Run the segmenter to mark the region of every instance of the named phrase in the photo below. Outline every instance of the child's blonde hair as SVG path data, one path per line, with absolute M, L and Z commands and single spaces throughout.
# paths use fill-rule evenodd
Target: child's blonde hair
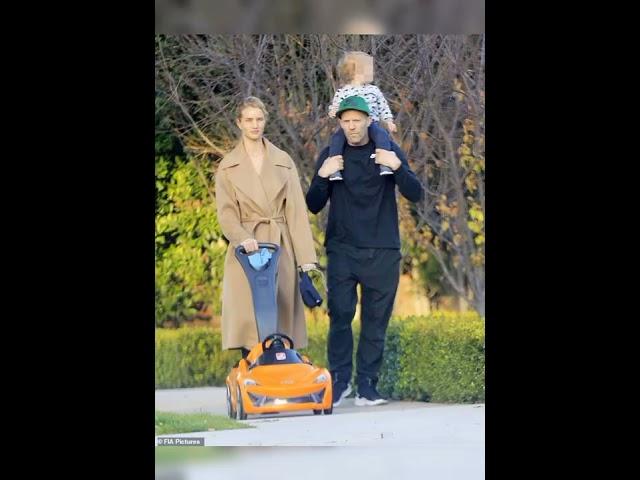
M 339 80 L 343 85 L 351 82 L 354 78 L 359 66 L 363 66 L 364 62 L 369 62 L 372 67 L 373 63 L 373 57 L 365 52 L 359 51 L 346 51 L 337 64 L 337 71 Z

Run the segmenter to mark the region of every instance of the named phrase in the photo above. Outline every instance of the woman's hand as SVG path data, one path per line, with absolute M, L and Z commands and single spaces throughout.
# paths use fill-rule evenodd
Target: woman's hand
M 240 245 L 244 247 L 246 253 L 250 253 L 258 250 L 258 243 L 256 239 L 250 238 L 251 239 L 244 240 Z

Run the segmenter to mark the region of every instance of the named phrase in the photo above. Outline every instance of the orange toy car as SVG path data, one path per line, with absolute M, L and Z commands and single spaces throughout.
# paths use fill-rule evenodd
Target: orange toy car
M 250 284 L 260 342 L 252 348 L 247 357 L 242 359 L 232 369 L 226 379 L 226 391 L 228 415 L 232 418 L 246 419 L 248 414 L 262 414 L 306 410 L 312 410 L 314 414 L 332 414 L 332 383 L 329 371 L 325 368 L 314 366 L 307 357 L 300 354 L 294 349 L 294 342 L 289 336 L 277 332 L 277 266 L 280 251 L 278 245 L 267 243 L 259 243 L 259 251 L 249 256 L 241 245 L 236 249 L 235 254 L 247 275 Z

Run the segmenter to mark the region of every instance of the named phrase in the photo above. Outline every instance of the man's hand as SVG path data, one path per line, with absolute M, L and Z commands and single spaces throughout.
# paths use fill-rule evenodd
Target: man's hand
M 401 160 L 396 156 L 395 152 L 381 149 L 376 149 L 375 163 L 387 166 L 393 170 L 397 170 L 401 165 Z
M 244 247 L 246 253 L 250 253 L 258 250 L 258 243 L 256 239 L 251 238 L 246 240 L 242 242 L 241 243 L 240 245 Z
M 395 133 L 397 132 L 397 127 L 395 124 L 392 120 L 388 120 L 387 119 L 386 124 L 390 132 Z
M 321 168 L 319 169 L 318 174 L 320 177 L 325 178 L 338 171 L 343 169 L 344 161 L 342 155 L 337 155 L 328 158 L 325 160 Z

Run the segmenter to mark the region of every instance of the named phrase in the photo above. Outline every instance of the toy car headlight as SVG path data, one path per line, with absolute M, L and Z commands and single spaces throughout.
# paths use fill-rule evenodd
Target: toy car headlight
M 328 376 L 325 374 L 320 374 L 314 381 L 314 383 L 323 383 L 327 381 L 328 380 Z
M 255 380 L 249 378 L 245 379 L 244 382 L 243 382 L 245 386 L 254 385 L 258 385 L 258 384 Z

